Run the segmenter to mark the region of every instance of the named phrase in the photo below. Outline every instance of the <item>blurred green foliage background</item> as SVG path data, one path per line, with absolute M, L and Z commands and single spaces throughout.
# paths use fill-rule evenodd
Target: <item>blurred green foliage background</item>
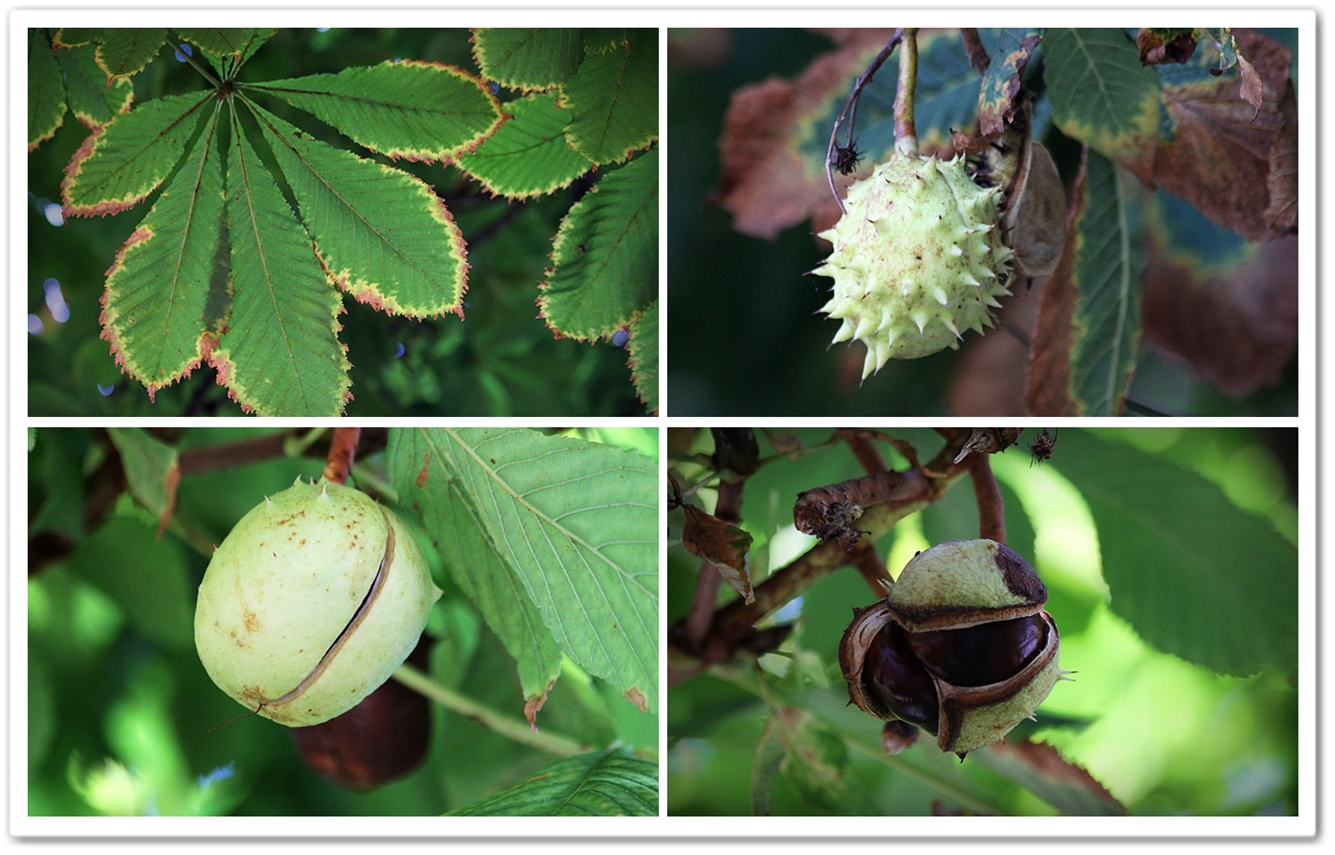
M 1039 709 L 1037 723 L 1023 722 L 1006 742 L 1028 737 L 1057 747 L 1063 758 L 1083 768 L 1133 815 L 1294 815 L 1299 809 L 1299 757 L 1310 757 L 1313 745 L 1299 743 L 1298 656 L 1299 586 L 1298 543 L 1297 430 L 1204 429 L 1109 429 L 1090 432 L 1061 428 L 1052 460 L 1034 466 L 1026 447 L 1037 431 L 1027 429 L 1016 446 L 991 458 L 1007 507 L 1008 544 L 1031 561 L 1049 590 L 1048 606 L 1061 632 L 1060 662 L 1076 682 L 1060 682 Z M 794 622 L 793 633 L 777 652 L 715 668 L 671 688 L 668 698 L 668 810 L 671 815 L 750 815 L 758 746 L 777 708 L 804 724 L 790 731 L 791 750 L 770 788 L 774 815 L 930 815 L 936 810 L 1029 815 L 1102 812 L 1110 807 L 1083 782 L 1066 789 L 1059 771 L 1047 776 L 982 749 L 961 763 L 925 735 L 900 756 L 881 754 L 879 721 L 849 705 L 835 654 L 851 610 L 875 598 L 856 569 L 847 566 L 821 579 L 761 626 Z M 816 542 L 792 527 L 792 501 L 798 492 L 864 474 L 845 447 L 838 445 L 762 467 L 746 484 L 741 526 L 755 538 L 750 560 L 755 585 L 802 554 Z M 930 508 L 908 517 L 875 544 L 893 575 L 918 551 L 948 539 L 977 537 L 979 515 L 967 478 Z M 1142 465 L 1162 470 L 1165 480 L 1142 498 L 1144 515 L 1163 521 L 1163 533 L 1131 533 L 1114 525 L 1119 470 L 1143 472 Z M 1142 591 L 1181 573 L 1173 541 L 1195 550 L 1203 537 L 1227 541 L 1218 555 L 1197 555 L 1206 578 L 1175 596 L 1159 596 L 1164 616 L 1133 605 Z M 681 514 L 669 515 L 668 626 L 688 612 L 701 562 L 680 545 Z M 1204 663 L 1236 640 L 1250 652 L 1274 645 L 1273 664 L 1228 675 Z M 913 444 L 925 462 L 943 442 L 929 429 L 895 429 L 888 432 Z M 685 490 L 702 470 L 674 451 L 673 464 Z M 832 429 L 785 430 L 810 446 L 829 438 Z M 1241 587 L 1251 592 L 1225 618 L 1211 613 Z M 1139 545 L 1156 557 L 1130 567 L 1122 556 Z M 712 511 L 715 490 L 704 486 L 693 501 Z M 709 433 L 696 435 L 694 453 L 711 452 Z M 894 469 L 908 463 L 878 443 Z M 760 430 L 761 460 L 775 455 Z M 738 596 L 724 584 L 720 605 Z
M 347 415 L 644 415 L 630 380 L 627 351 L 607 341 L 592 345 L 557 339 L 538 317 L 536 301 L 560 218 L 595 179 L 590 176 L 553 195 L 516 205 L 492 198 L 455 168 L 396 161 L 393 166 L 416 175 L 440 193 L 468 242 L 469 275 L 463 322 L 452 316 L 423 322 L 389 316 L 345 297 L 341 337 L 352 363 L 353 395 Z M 59 220 L 60 186 L 65 166 L 89 132 L 69 115 L 55 137 L 28 156 L 28 413 L 42 416 L 242 415 L 209 369 L 200 369 L 184 382 L 160 391 L 152 404 L 143 388 L 121 374 L 99 332 L 98 317 L 105 273 L 118 250 L 157 197 L 112 218 Z M 240 78 L 255 81 L 329 72 L 401 58 L 443 62 L 477 73 L 470 52 L 468 29 L 283 29 L 245 65 Z M 199 73 L 164 50 L 134 81 L 137 101 L 202 89 Z M 263 103 L 283 118 L 342 149 L 351 143 L 309 115 L 267 98 Z
M 400 780 L 360 795 L 325 781 L 302 762 L 285 728 L 259 716 L 232 720 L 246 711 L 211 682 L 194 651 L 193 602 L 212 548 L 251 507 L 301 477 L 319 477 L 325 461 L 317 443 L 304 453 L 295 443 L 255 461 L 229 460 L 223 468 L 182 477 L 172 523 L 159 538 L 158 521 L 124 493 L 107 495 L 101 473 L 113 455 L 103 430 L 41 428 L 30 432 L 29 475 L 30 568 L 27 590 L 27 745 L 27 808 L 30 815 L 435 815 L 467 806 L 521 781 L 562 758 L 511 741 L 473 721 L 433 705 L 431 746 L 422 767 Z M 524 703 L 514 662 L 451 580 L 441 555 L 422 537 L 436 582 L 447 591 L 431 613 L 429 674 L 435 681 L 524 725 Z M 595 746 L 621 745 L 642 758 L 657 758 L 658 716 L 642 713 L 610 686 L 567 661 L 536 720 L 540 730 Z M 175 431 L 171 442 L 184 453 L 273 435 L 274 431 L 234 428 Z M 573 430 L 587 440 L 612 443 L 656 459 L 657 431 L 640 427 Z M 350 480 L 383 500 L 383 451 L 363 452 Z M 104 516 L 91 523 L 92 508 L 109 505 Z

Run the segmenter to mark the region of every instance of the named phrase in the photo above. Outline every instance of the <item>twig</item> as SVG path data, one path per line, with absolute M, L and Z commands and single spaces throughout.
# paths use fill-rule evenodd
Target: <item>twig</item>
M 895 120 L 895 150 L 897 154 L 905 156 L 918 156 L 919 150 L 915 121 L 915 98 L 918 57 L 916 36 L 917 28 L 905 28 L 903 32 L 903 45 L 900 52 L 899 76 L 897 82 L 897 91 L 894 108 Z
M 437 683 L 424 673 L 410 665 L 404 663 L 393 674 L 393 678 L 454 713 L 464 716 L 493 731 L 516 742 L 562 757 L 572 757 L 591 751 L 590 747 L 564 736 L 532 730 L 526 722 L 504 715 Z
M 833 126 L 828 146 L 825 167 L 830 190 L 842 212 L 847 213 L 847 209 L 839 195 L 835 186 L 832 169 L 835 157 L 838 133 L 845 118 L 852 114 L 846 138 L 850 147 L 852 145 L 856 108 L 863 88 L 868 84 L 899 42 L 905 30 L 897 29 L 890 39 L 855 82 L 854 87 Z
M 859 463 L 868 474 L 878 473 L 887 471 L 887 467 L 874 443 L 870 432 L 850 429 L 841 429 L 836 432 L 836 436 L 843 439 L 847 444 Z
M 877 598 L 884 596 L 886 587 L 892 580 L 883 557 L 870 541 L 862 541 L 850 552 L 849 560 L 860 572 Z
M 969 462 L 979 514 L 980 537 L 990 539 L 1002 544 L 1006 544 L 1006 533 L 1004 501 L 997 482 L 990 465 L 990 455 L 983 453 L 976 453 L 966 456 Z
M 354 462 L 361 429 L 354 427 L 350 428 L 335 428 L 322 477 L 329 482 L 341 485 L 345 484 Z

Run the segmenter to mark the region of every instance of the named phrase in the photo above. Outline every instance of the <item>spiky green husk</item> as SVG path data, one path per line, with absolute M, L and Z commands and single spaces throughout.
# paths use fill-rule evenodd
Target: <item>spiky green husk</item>
M 845 201 L 847 212 L 835 226 L 819 235 L 833 244 L 833 253 L 814 273 L 834 278 L 833 296 L 821 311 L 843 322 L 832 343 L 858 339 L 868 348 L 862 378 L 882 368 L 889 358 L 919 358 L 959 344 L 964 328 L 978 331 L 992 324 L 991 308 L 998 307 L 997 296 L 1010 294 L 1012 251 L 1003 244 L 999 227 L 999 189 L 978 187 L 970 178 L 960 157 L 946 162 L 932 157 L 896 156 L 877 166 L 871 176 L 850 186 Z

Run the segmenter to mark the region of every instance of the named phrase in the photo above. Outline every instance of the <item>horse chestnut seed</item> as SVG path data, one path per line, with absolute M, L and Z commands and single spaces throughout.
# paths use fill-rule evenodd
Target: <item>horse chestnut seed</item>
M 267 499 L 244 516 L 215 551 L 199 589 L 195 620 L 195 643 L 206 672 L 221 689 L 252 711 L 290 727 L 318 724 L 346 712 L 384 682 L 413 649 L 441 592 L 432 582 L 424 554 L 402 520 L 356 489 L 328 482 L 302 483 L 300 478 L 294 486 Z
M 1042 609 L 1047 591 L 1028 562 L 1004 546 L 989 540 L 949 541 L 917 554 L 888 588 L 887 598 L 857 611 L 840 644 L 839 658 L 852 703 L 883 720 L 902 720 L 936 735 L 939 749 L 961 755 L 999 740 L 1038 707 L 1065 672 L 1058 665 L 1058 632 L 1052 617 Z

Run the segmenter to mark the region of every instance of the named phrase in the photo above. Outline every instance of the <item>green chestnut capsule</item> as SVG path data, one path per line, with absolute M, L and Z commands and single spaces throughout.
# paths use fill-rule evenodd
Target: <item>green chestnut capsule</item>
M 346 712 L 388 679 L 414 648 L 440 591 L 432 581 L 424 554 L 401 519 L 358 490 L 326 482 L 298 482 L 247 512 L 216 550 L 200 586 L 195 617 L 195 643 L 206 672 L 221 689 L 249 709 L 288 727 L 319 724 Z

